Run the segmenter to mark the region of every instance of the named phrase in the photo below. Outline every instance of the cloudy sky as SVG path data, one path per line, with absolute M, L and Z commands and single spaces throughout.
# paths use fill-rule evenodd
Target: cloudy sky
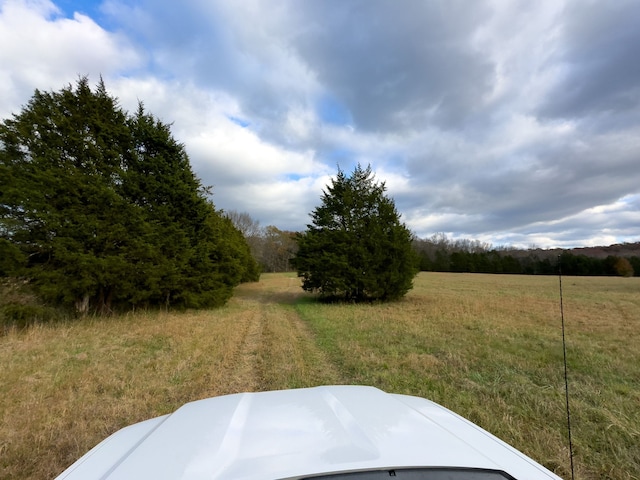
M 86 74 L 94 85 L 102 74 L 109 91 L 131 112 L 141 99 L 149 111 L 173 126 L 173 135 L 185 145 L 196 174 L 214 189 L 214 204 L 223 209 L 248 213 L 263 226 L 274 225 L 281 229 L 303 230 L 327 183 L 338 167 L 349 173 L 357 163 L 372 165 L 378 179 L 385 182 L 405 223 L 422 239 L 440 231 L 452 238 L 469 238 L 497 245 L 568 247 L 640 242 L 640 0 L 277 0 L 86 0 L 0 0 L 0 119 L 20 111 L 36 89 L 57 90 Z

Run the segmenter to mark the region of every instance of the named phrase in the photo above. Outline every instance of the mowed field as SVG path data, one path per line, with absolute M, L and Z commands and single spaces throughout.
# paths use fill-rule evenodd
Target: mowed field
M 176 313 L 140 313 L 105 319 L 86 319 L 72 323 L 38 326 L 0 336 L 0 479 L 52 478 L 107 435 L 131 423 L 171 412 L 185 402 L 222 394 L 333 384 L 369 384 L 388 391 L 427 397 L 461 414 L 520 449 L 564 478 L 570 478 L 565 403 L 558 277 L 422 273 L 415 279 L 415 288 L 400 302 L 377 305 L 321 305 L 302 291 L 294 274 L 264 274 L 259 283 L 240 286 L 228 306 L 217 310 Z M 640 278 L 563 277 L 564 301 L 576 477 L 580 479 L 640 479 Z

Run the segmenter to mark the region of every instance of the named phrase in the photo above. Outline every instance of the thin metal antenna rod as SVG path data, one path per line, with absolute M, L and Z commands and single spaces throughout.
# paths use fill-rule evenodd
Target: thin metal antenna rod
M 560 299 L 560 306 L 562 326 L 562 338 L 563 350 L 564 370 L 565 392 L 567 423 L 568 436 L 570 459 L 571 479 L 574 480 L 574 470 L 573 451 L 571 429 L 571 421 L 569 399 L 568 372 L 567 363 L 567 357 L 565 333 L 565 326 L 563 304 L 562 273 L 560 256 L 558 256 L 558 270 Z

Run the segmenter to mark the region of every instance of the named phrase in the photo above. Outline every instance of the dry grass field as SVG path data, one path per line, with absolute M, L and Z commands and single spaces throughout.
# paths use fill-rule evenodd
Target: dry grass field
M 415 287 L 403 301 L 381 305 L 319 305 L 299 288 L 299 280 L 289 273 L 264 275 L 259 283 L 240 286 L 229 305 L 218 310 L 177 313 L 147 313 L 32 327 L 0 337 L 0 478 L 52 478 L 105 436 L 130 423 L 167 413 L 189 401 L 220 394 L 341 383 L 370 384 L 389 391 L 426 396 L 471 419 L 563 476 L 569 479 L 558 279 L 547 277 L 423 273 L 416 278 Z M 581 479 L 640 479 L 640 278 L 563 278 L 576 475 Z

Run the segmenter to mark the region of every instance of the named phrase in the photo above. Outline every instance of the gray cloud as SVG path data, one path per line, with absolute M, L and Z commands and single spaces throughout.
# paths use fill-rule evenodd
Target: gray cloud
M 459 125 L 481 105 L 483 96 L 490 90 L 493 73 L 492 65 L 473 48 L 472 39 L 476 27 L 489 12 L 482 2 L 432 2 L 410 1 L 399 5 L 395 2 L 384 1 L 320 2 L 307 2 L 305 10 L 294 16 L 294 20 L 308 26 L 295 37 L 294 48 L 318 76 L 320 82 L 338 98 L 352 114 L 357 128 L 382 132 L 407 129 L 419 129 L 432 122 L 446 127 Z
M 564 24 L 562 28 L 562 45 L 554 60 L 563 68 L 563 73 L 539 110 L 544 116 L 572 118 L 601 113 L 627 114 L 631 110 L 637 112 L 640 103 L 640 63 L 638 59 L 638 47 L 640 43 L 640 31 L 637 20 L 640 16 L 640 2 L 632 0 L 624 0 L 613 2 L 591 2 L 573 1 L 568 5 L 564 15 Z

